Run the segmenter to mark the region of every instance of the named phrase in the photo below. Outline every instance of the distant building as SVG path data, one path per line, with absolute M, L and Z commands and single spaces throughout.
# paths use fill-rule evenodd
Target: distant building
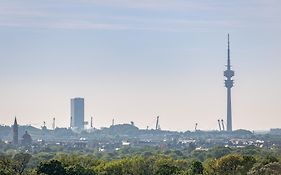
M 17 120 L 15 117 L 13 128 L 13 143 L 14 145 L 18 145 L 18 127 Z
M 273 135 L 281 135 L 281 128 L 271 128 L 269 133 Z
M 22 138 L 22 145 L 26 146 L 31 145 L 32 141 L 32 139 L 30 135 L 29 135 L 27 131 L 25 131 L 25 133 Z
M 84 128 L 84 99 L 82 98 L 74 98 L 72 99 L 71 100 L 71 122 L 70 127 L 75 130 L 83 130 Z

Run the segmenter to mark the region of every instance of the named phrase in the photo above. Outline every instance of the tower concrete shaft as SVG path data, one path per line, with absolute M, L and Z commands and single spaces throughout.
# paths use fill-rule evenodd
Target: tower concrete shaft
M 232 131 L 232 113 L 231 96 L 231 89 L 233 86 L 233 82 L 232 77 L 234 76 L 234 72 L 235 71 L 231 70 L 230 53 L 230 49 L 229 34 L 228 35 L 228 42 L 227 65 L 226 64 L 227 70 L 224 71 L 224 76 L 226 77 L 225 82 L 225 86 L 227 89 L 227 131 Z

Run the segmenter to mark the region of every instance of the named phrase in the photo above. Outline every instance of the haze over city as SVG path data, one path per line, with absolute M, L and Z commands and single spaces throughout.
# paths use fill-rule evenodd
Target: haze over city
M 154 127 L 156 116 L 160 115 L 160 125 L 163 130 L 193 130 L 196 122 L 199 128 L 203 130 L 217 130 L 217 119 L 226 119 L 226 91 L 223 74 L 227 58 L 227 34 L 230 33 L 230 44 L 232 64 L 236 74 L 232 93 L 233 121 L 233 129 L 266 130 L 273 128 L 280 128 L 281 118 L 280 101 L 281 97 L 279 76 L 281 75 L 281 37 L 280 33 L 281 25 L 281 2 L 276 0 L 224 1 L 220 0 L 210 1 L 155 0 L 151 1 L 105 0 L 101 1 L 91 0 L 57 0 L 41 1 L 29 0 L 24 2 L 17 0 L 13 1 L 3 0 L 0 4 L 0 110 L 0 124 L 11 125 L 16 115 L 19 124 L 30 124 L 40 128 L 45 120 L 50 128 L 52 123 L 52 118 L 56 116 L 56 125 L 62 127 L 70 127 L 70 99 L 74 97 L 85 97 L 85 120 L 89 121 L 92 115 L 94 127 L 109 126 L 113 117 L 117 123 L 129 123 L 133 121 L 139 128 Z

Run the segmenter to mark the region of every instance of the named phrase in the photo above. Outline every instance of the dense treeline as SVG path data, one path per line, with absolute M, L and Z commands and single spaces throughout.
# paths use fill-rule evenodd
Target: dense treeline
M 197 174 L 212 175 L 277 175 L 281 174 L 280 151 L 279 149 L 270 150 L 252 147 L 236 149 L 222 147 L 218 147 L 207 151 L 189 150 L 162 150 L 151 148 L 145 148 L 137 149 L 125 148 L 112 153 L 100 153 L 99 157 L 97 153 L 87 154 L 76 153 L 72 154 L 60 153 L 53 154 L 47 153 L 40 153 L 32 155 L 25 153 L 4 153 L 0 155 L 0 175 L 22 175 L 26 174 L 31 175 L 197 175 Z M 189 152 L 189 156 L 185 155 Z

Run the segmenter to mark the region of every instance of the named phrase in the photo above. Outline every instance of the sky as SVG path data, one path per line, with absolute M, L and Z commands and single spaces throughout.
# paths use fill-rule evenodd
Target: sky
M 200 130 L 218 130 L 217 119 L 226 119 L 226 91 L 223 74 L 227 57 L 227 34 L 230 33 L 231 60 L 235 74 L 235 84 L 232 90 L 233 106 L 233 129 L 266 130 L 273 128 L 281 128 L 281 68 L 281 0 L 238 0 L 234 1 L 216 0 L 46 0 L 0 0 L 0 125 L 11 125 L 15 116 L 21 125 L 30 124 L 39 128 L 45 120 L 48 128 L 52 126 L 52 118 L 56 117 L 56 126 L 61 127 L 70 127 L 70 99 L 74 97 L 85 97 L 85 120 L 89 121 L 92 115 L 95 128 L 108 127 L 114 117 L 116 124 L 134 122 L 138 128 L 154 128 L 157 116 L 160 116 L 160 125 L 162 130 L 175 130 L 180 131 L 193 130 L 196 122 Z

